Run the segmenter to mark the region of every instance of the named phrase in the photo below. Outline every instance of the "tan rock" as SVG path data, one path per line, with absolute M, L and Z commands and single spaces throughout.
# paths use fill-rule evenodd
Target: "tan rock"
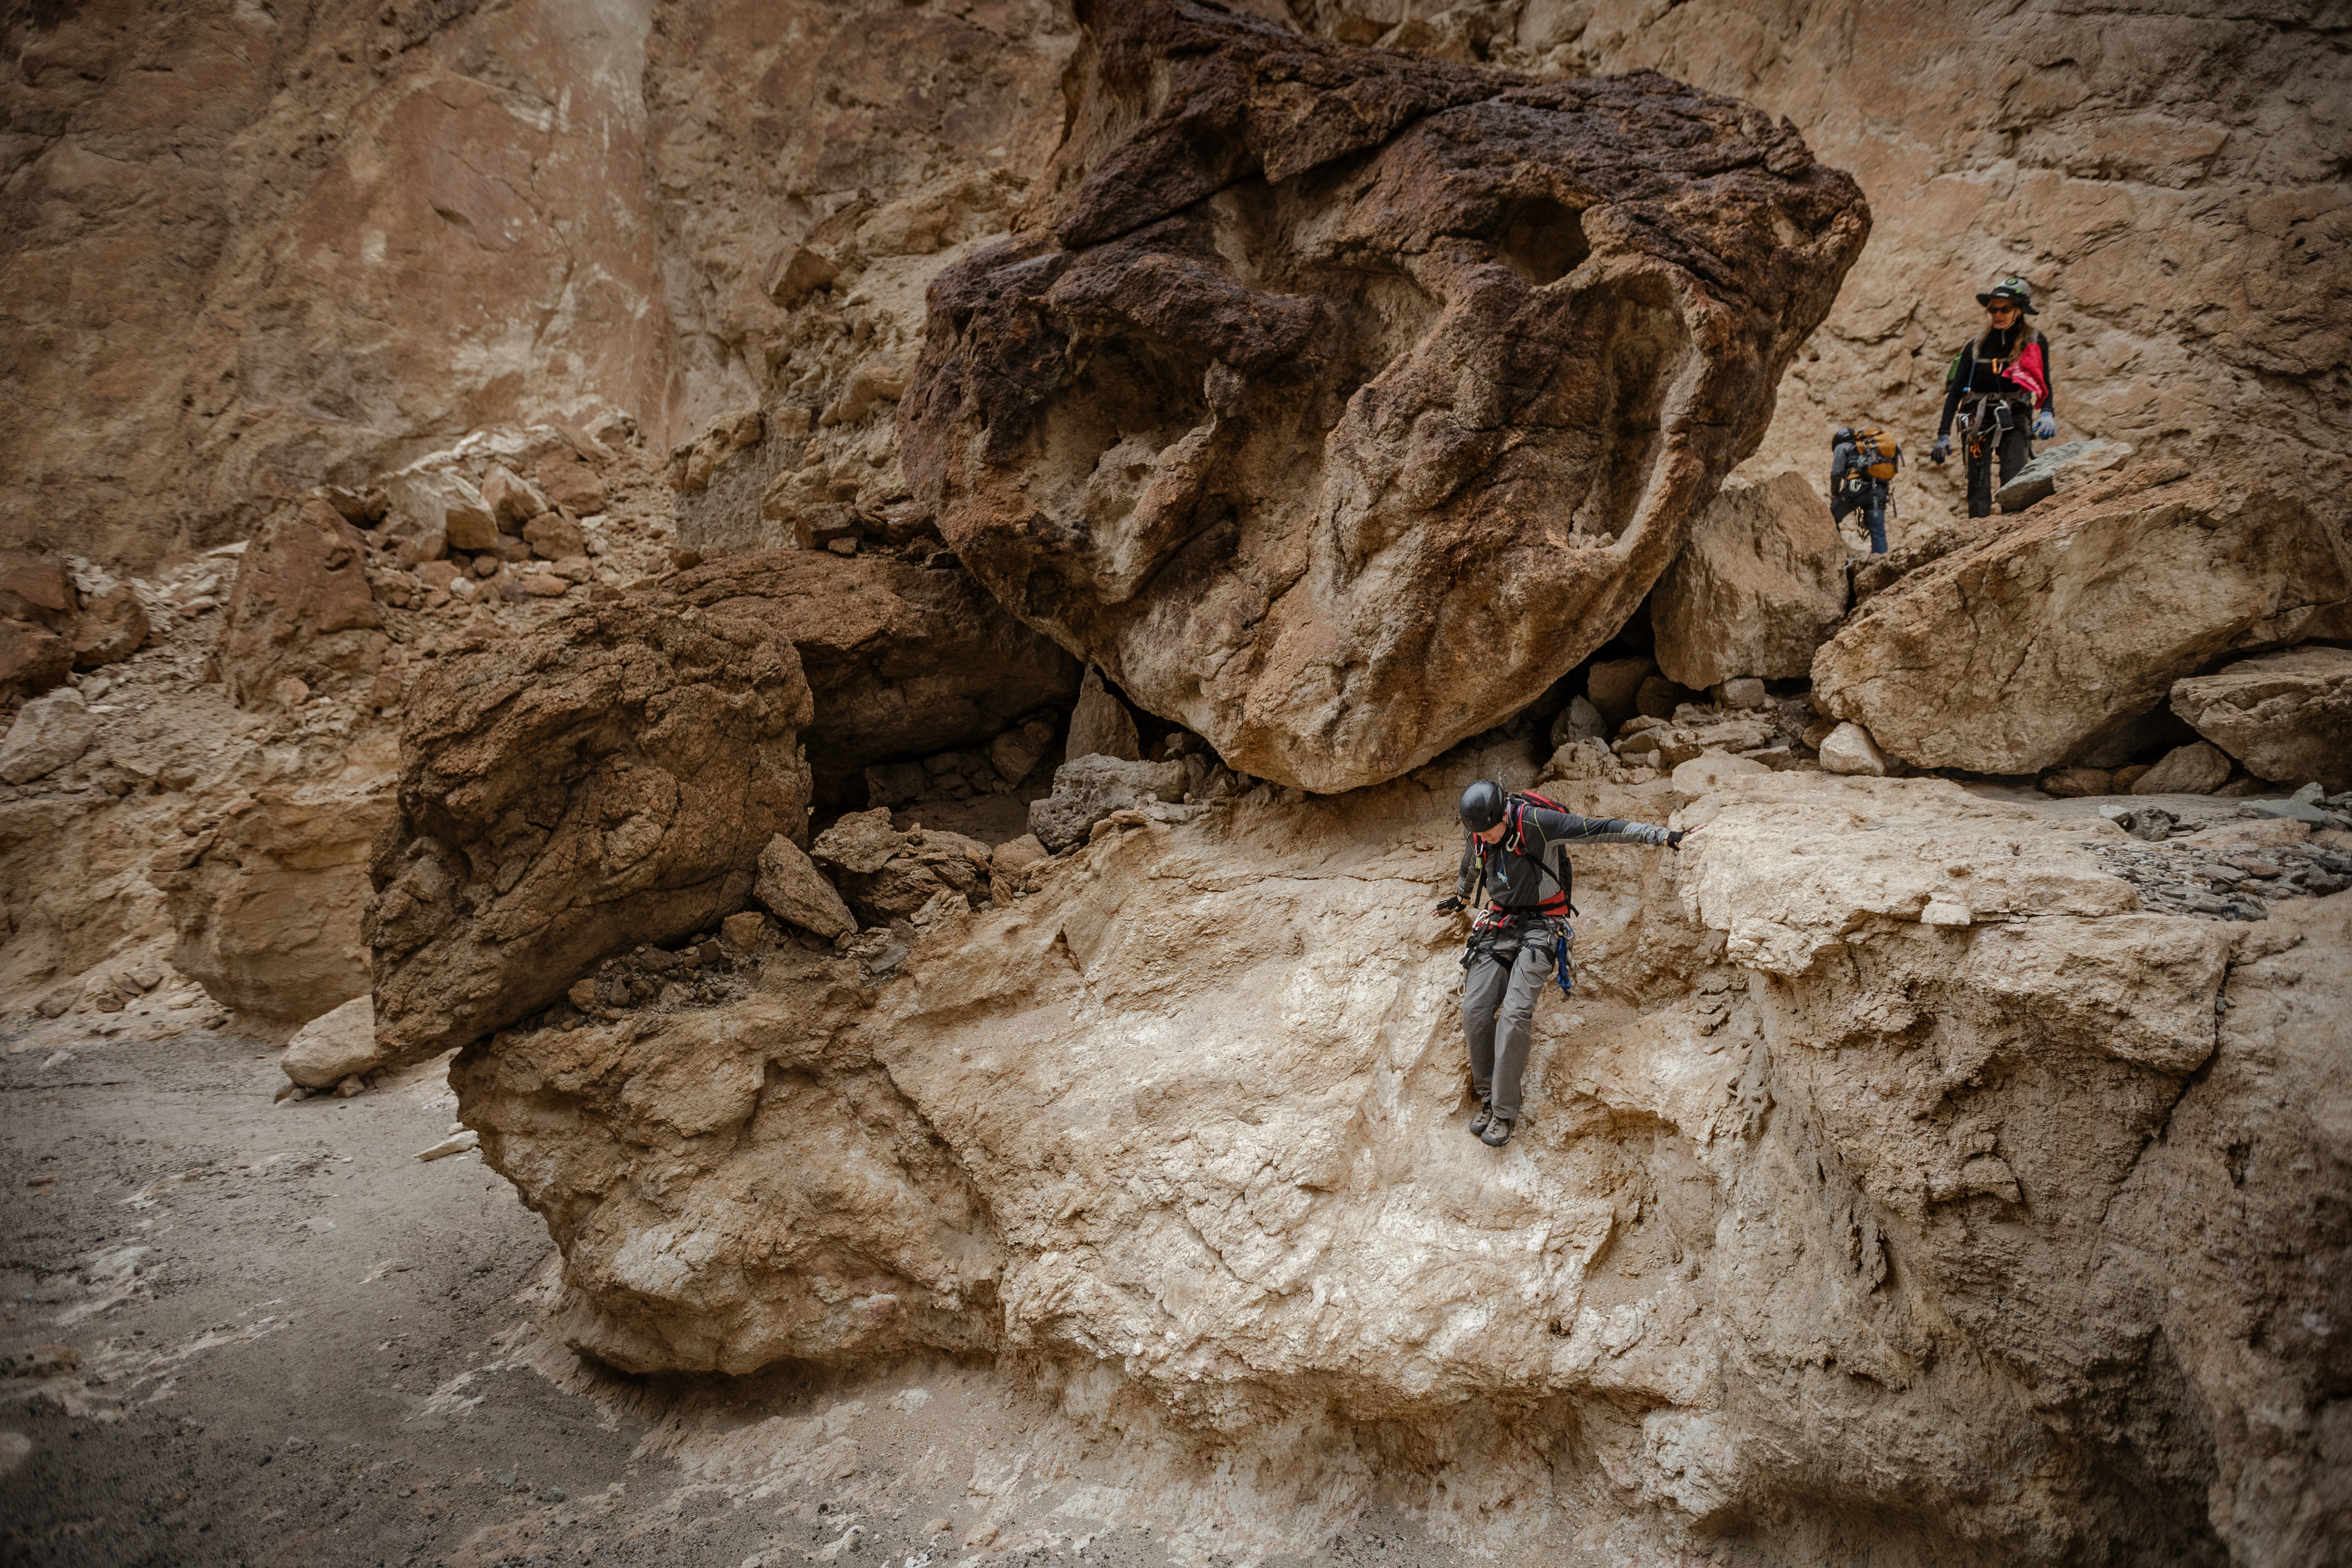
M 1825 503 L 1806 479 L 1786 471 L 1759 484 L 1729 479 L 1713 502 L 1695 520 L 1682 552 L 1661 578 L 1649 601 L 1658 666 L 1668 678 L 1690 689 L 1713 688 L 1738 677 L 1790 678 L 1810 675 L 1815 650 L 1835 629 L 1846 608 L 1845 549 Z
M 2173 683 L 2233 647 L 2295 640 L 2352 603 L 2352 556 L 2339 531 L 2299 501 L 2240 478 L 2188 478 L 2178 465 L 2147 467 L 2037 505 L 2017 527 L 1918 569 L 1868 602 L 1821 651 L 1812 668 L 1817 697 L 1834 716 L 1864 722 L 1881 746 L 1913 764 L 2000 773 L 2034 773 L 2066 761 L 2089 739 L 2161 701 Z
M 388 476 L 383 482 L 391 507 L 399 515 L 402 531 L 445 537 L 450 548 L 467 552 L 490 550 L 498 544 L 499 523 L 483 494 L 460 474 L 439 468 L 410 468 Z
M 671 610 L 605 604 L 583 608 L 535 632 L 444 658 L 418 683 L 404 713 L 398 812 L 369 863 L 376 892 L 367 916 L 379 1029 L 389 1060 L 411 1061 L 481 1036 L 555 1001 L 582 969 L 625 946 L 677 940 L 741 907 L 759 852 L 776 834 L 803 832 L 809 781 L 798 742 L 812 709 L 795 654 L 757 624 L 709 613 L 687 621 Z
M 97 732 L 97 717 L 90 713 L 79 692 L 68 687 L 27 701 L 17 712 L 0 743 L 0 780 L 11 784 L 26 784 L 49 775 L 75 762 L 88 750 Z
M 563 509 L 577 516 L 591 516 L 603 510 L 607 501 L 607 487 L 593 467 L 576 451 L 567 447 L 545 455 L 537 465 L 534 474 L 547 507 Z
M 131 658 L 147 641 L 152 631 L 149 617 L 135 592 L 126 584 L 119 584 L 109 589 L 85 595 L 70 636 L 74 666 L 81 670 L 98 668 Z
M 1125 761 L 1141 761 L 1140 744 L 1134 720 L 1122 703 L 1104 689 L 1099 670 L 1089 666 L 1083 679 L 1066 738 L 1066 755 L 1072 760 L 1089 755 L 1103 755 Z
M 369 898 L 367 863 L 371 842 L 392 816 L 389 773 L 362 767 L 348 784 L 325 781 L 291 793 L 268 791 L 190 851 L 168 845 L 148 876 L 164 892 L 176 936 L 173 963 L 227 1007 L 283 1028 L 319 1016 L 370 987 L 370 967 L 361 923 Z
M 526 535 L 526 523 L 551 511 L 545 498 L 530 484 L 502 465 L 493 463 L 486 473 L 480 489 L 481 498 L 491 512 L 500 531 L 510 534 Z
M 1831 774 L 1885 776 L 1888 771 L 1885 758 L 1868 731 L 1851 721 L 1839 723 L 1819 744 L 1818 752 L 1822 767 Z
M 246 708 L 270 705 L 278 683 L 293 677 L 313 689 L 328 689 L 358 679 L 370 679 L 382 661 L 388 639 L 365 573 L 363 539 L 331 506 L 314 498 L 274 516 L 241 555 L 217 651 L 221 671 L 234 700 Z
M 757 951 L 765 945 L 772 927 L 766 916 L 755 910 L 744 910 L 728 916 L 719 923 L 722 940 L 740 951 L 749 952 Z
M 2057 770 L 2040 779 L 2040 787 L 2045 794 L 2061 798 L 2074 798 L 2102 795 L 2114 793 L 2114 775 L 2106 770 L 2088 767 L 2075 766 Z
M 995 847 L 991 855 L 992 868 L 1008 875 L 1024 870 L 1034 864 L 1049 858 L 1049 853 L 1035 835 L 1030 834 L 1007 841 Z
M 779 919 L 828 939 L 856 931 L 856 921 L 834 887 L 812 861 L 808 853 L 787 836 L 778 834 L 761 853 L 752 896 Z
M 989 744 L 989 761 L 993 771 L 1009 784 L 1019 785 L 1054 747 L 1056 726 L 1043 718 L 1032 718 L 1015 729 L 1004 731 Z
M 1106 7 L 1073 69 L 1069 131 L 1016 239 L 953 264 L 932 283 L 921 359 L 900 409 L 907 479 L 961 560 L 1009 606 L 1097 665 L 1141 708 L 1202 734 L 1237 770 L 1323 793 L 1391 778 L 1528 705 L 1620 627 L 1682 547 L 1689 520 L 1764 430 L 1771 388 L 1859 252 L 1867 223 L 1858 194 L 1786 128 L 1721 104 L 1585 78 L 1531 82 L 1296 36 L 1204 7 Z M 1596 193 L 1654 180 L 1656 225 L 1623 223 Z M 1231 202 L 1202 201 L 1246 167 L 1265 177 Z M 1683 169 L 1712 145 L 1706 199 Z M 1232 128 L 1208 142 L 1187 128 L 1205 114 Z M 1512 151 L 1493 162 L 1468 151 L 1498 136 Z M 1327 259 L 1350 257 L 1344 285 Z
M 1546 1462 L 1444 1422 L 1465 1401 L 1538 1401 L 1597 1434 L 1633 1398 L 1651 1419 L 1603 1439 L 1632 1477 L 1663 1447 L 1677 1489 L 1653 1503 L 1678 1540 L 1807 1476 L 1868 1463 L 1871 1490 L 1899 1481 L 1947 1522 L 2016 1518 L 1982 1499 L 1988 1477 L 2034 1473 L 2062 1500 L 2101 1494 L 2105 1477 L 2043 1467 L 2080 1448 L 2084 1423 L 2118 1438 L 2141 1402 L 2307 1398 L 2322 1372 L 2191 1340 L 2186 1369 L 2131 1371 L 2148 1321 L 2178 1279 L 2210 1292 L 2249 1226 L 2311 1235 L 2290 1193 L 2242 1197 L 2229 1171 L 2230 1119 L 2259 1102 L 2294 1158 L 2325 1149 L 2330 1037 L 2306 1000 L 2312 963 L 2352 942 L 2344 915 L 2271 942 L 2257 929 L 2146 914 L 2084 845 L 2082 818 L 1979 800 L 1951 784 L 1778 774 L 1727 780 L 1681 856 L 1609 846 L 1579 856 L 1578 996 L 1538 1006 L 1528 1118 L 1500 1156 L 1465 1137 L 1455 931 L 1430 931 L 1428 892 L 1451 879 L 1451 798 L 1471 768 L 1263 816 L 1110 835 L 1021 902 L 917 937 L 890 978 L 871 980 L 856 958 L 785 952 L 747 1003 L 666 1019 L 518 1037 L 461 1058 L 452 1075 L 486 1157 L 539 1205 L 565 1257 L 567 1337 L 603 1361 L 636 1371 L 748 1371 L 788 1360 L 860 1367 L 919 1353 L 1019 1357 L 1029 1377 L 1078 1377 L 1175 1442 L 1200 1410 L 1224 1410 L 1218 1453 L 1297 1458 L 1299 1423 L 1326 1418 L 1449 1432 L 1492 1473 Z M 2188 1095 L 2218 1142 L 2192 1161 L 2153 1136 Z M 1572 792 L 1575 810 L 1644 818 L 1659 795 L 1591 785 Z M 2286 1258 L 2263 1267 L 2263 1300 L 2325 1306 Z M 1843 1419 L 1784 1425 L 1788 1370 Z M 2295 1033 L 2289 1065 L 2238 1024 L 2250 1011 Z M 1894 1375 L 1927 1343 L 1944 1346 L 1937 1376 Z M 2116 1205 L 2132 1214 L 2130 1248 L 2103 1247 Z M 2123 1411 L 2067 1402 L 2095 1378 Z M 692 1166 L 643 1154 L 691 1138 Z M 2250 973 L 2246 954 L 2294 949 Z
M 2229 665 L 2215 673 L 2176 681 L 2169 695 L 2172 710 L 2260 778 L 2297 784 L 2316 781 L 2331 793 L 2352 788 L 2352 650 L 2312 646 Z
M 577 523 L 558 512 L 542 512 L 529 520 L 520 530 L 521 536 L 529 542 L 534 554 L 545 560 L 559 561 L 586 555 L 585 535 Z
M 1658 673 L 1655 661 L 1644 658 L 1598 661 L 1588 671 L 1587 697 L 1606 721 L 1609 733 L 1613 733 L 1638 712 L 1638 696 L 1645 681 Z
M 362 994 L 305 1024 L 289 1041 L 278 1063 L 293 1084 L 318 1090 L 331 1088 L 349 1077 L 364 1076 L 385 1064 L 376 1040 L 372 998 Z
M 1031 832 L 1047 848 L 1057 855 L 1084 841 L 1093 826 L 1117 812 L 1139 807 L 1151 801 L 1174 802 L 1181 799 L 1187 781 L 1186 770 L 1180 762 L 1156 763 L 1092 755 L 1064 763 L 1055 773 L 1053 794 L 1032 803 L 1028 811 Z
M 2200 742 L 2173 750 L 2137 778 L 2129 787 L 2132 795 L 2210 794 L 2226 782 L 2231 772 L 2230 758 L 2209 742 Z
M 879 807 L 866 811 L 845 814 L 815 839 L 809 851 L 813 859 L 847 873 L 866 874 L 878 871 L 906 844 L 908 835 L 893 826 L 889 808 Z

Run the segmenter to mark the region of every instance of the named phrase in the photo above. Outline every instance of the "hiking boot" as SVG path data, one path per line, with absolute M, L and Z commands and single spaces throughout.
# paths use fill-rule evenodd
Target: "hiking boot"
M 1469 1130 L 1474 1136 L 1483 1135 L 1492 1121 L 1492 1109 L 1490 1104 L 1483 1102 L 1481 1106 L 1469 1123 Z
M 1514 1121 L 1490 1117 L 1487 1124 L 1480 1133 L 1481 1141 L 1491 1147 L 1502 1147 L 1508 1142 L 1515 1125 Z

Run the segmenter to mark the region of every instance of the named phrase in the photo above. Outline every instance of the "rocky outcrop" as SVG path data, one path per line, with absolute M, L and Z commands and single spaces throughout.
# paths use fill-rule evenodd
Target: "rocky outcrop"
M 1869 600 L 1820 651 L 1812 666 L 1816 693 L 1831 715 L 1861 722 L 1885 751 L 1916 765 L 2012 774 L 2038 772 L 2075 758 L 2162 700 L 2173 684 L 2235 647 L 2252 649 L 2335 634 L 2352 617 L 2352 552 L 2340 528 L 2293 498 L 2227 477 L 2189 479 L 2182 466 L 2152 465 L 2038 506 L 2017 526 L 1922 567 Z
M 164 891 L 176 933 L 173 963 L 253 1025 L 282 1033 L 369 991 L 372 973 L 362 922 L 370 898 L 367 870 L 371 844 L 393 816 L 388 779 L 377 773 L 354 791 L 326 784 L 290 791 L 265 790 L 233 811 L 215 827 L 163 846 L 150 861 L 149 880 Z
M 2146 913 L 2087 846 L 2128 842 L 2105 821 L 1977 800 L 1948 783 L 1742 773 L 1685 809 L 1685 854 L 1610 846 L 1579 857 L 1578 992 L 1540 1009 L 1528 1122 L 1500 1155 L 1463 1134 L 1467 1101 L 1454 1006 L 1459 929 L 1426 914 L 1457 853 L 1450 802 L 1475 761 L 1326 805 L 1250 801 L 1102 836 L 1082 855 L 1030 870 L 1028 899 L 937 921 L 888 978 L 847 957 L 782 951 L 740 1005 L 478 1042 L 453 1075 L 488 1161 L 520 1184 L 567 1254 L 565 1333 L 585 1352 L 633 1371 L 866 1363 L 910 1351 L 1015 1353 L 1053 1379 L 1093 1380 L 1096 1410 L 1136 1402 L 1237 1466 L 1278 1446 L 1296 1463 L 1355 1466 L 1368 1430 L 1440 1432 L 1465 1398 L 1516 1414 L 1447 1441 L 1465 1484 L 1518 1500 L 1492 1519 L 1465 1502 L 1469 1539 L 1607 1521 L 1655 1552 L 1700 1552 L 1789 1489 L 1915 1545 L 1914 1519 L 1979 1562 L 2043 1562 L 2092 1540 L 2127 1556 L 2210 1556 L 2243 1489 L 2313 1486 L 2341 1458 L 2332 1429 L 2304 1415 L 2327 1395 L 2322 1343 L 2296 1313 L 2335 1311 L 2333 1284 L 2280 1263 L 2239 1276 L 2227 1260 L 2263 1235 L 2333 1247 L 2331 1224 L 2275 1185 L 2200 1184 L 2231 1160 L 2230 1109 L 2284 1089 L 2254 1158 L 2345 1163 L 2316 1022 L 2344 982 L 2345 912 L 2307 901 L 2254 927 Z M 2233 1335 L 2190 1331 L 2177 1289 L 2193 1280 L 2309 1351 L 2249 1359 Z M 1575 809 L 1661 821 L 1682 798 L 1660 784 L 1561 787 Z M 2158 1140 L 2180 1174 L 2158 1178 L 2143 1161 L 2159 1128 L 2194 1103 L 2210 1138 Z M 2287 1056 L 2244 1018 L 2307 1018 Z
M 241 706 L 296 707 L 326 685 L 373 677 L 389 643 L 365 569 L 366 547 L 361 534 L 325 500 L 315 498 L 278 515 L 247 545 L 240 561 L 216 657 L 233 698 Z
M 1816 649 L 1835 629 L 1846 608 L 1845 548 L 1824 501 L 1800 475 L 1785 472 L 1759 484 L 1732 479 L 1694 522 L 1682 553 L 1661 579 L 1649 602 L 1657 664 L 1669 679 L 1702 690 L 1741 677 L 1781 679 L 1809 676 Z
M 51 692 L 26 703 L 16 712 L 0 742 L 0 782 L 18 785 L 45 776 L 76 761 L 87 751 L 96 732 L 97 723 L 79 692 L 69 689 Z
M 152 628 L 144 607 L 130 587 L 82 563 L 87 581 L 79 581 L 75 564 L 52 552 L 0 551 L 0 701 L 46 692 L 66 679 L 71 669 L 94 669 L 128 658 L 146 642 Z
M 796 654 L 763 625 L 689 606 L 615 605 L 589 607 L 541 629 L 446 657 L 421 680 L 404 718 L 395 817 L 374 843 L 365 935 L 373 952 L 377 1030 L 389 1061 L 411 1061 L 478 1037 L 557 1000 L 583 967 L 625 946 L 668 942 L 713 923 L 745 902 L 760 852 L 776 834 L 804 837 L 810 784 L 799 742 L 813 709 Z
M 1047 850 L 1056 855 L 1086 842 L 1095 826 L 1119 812 L 1138 812 L 1153 804 L 1181 801 L 1187 788 L 1187 771 L 1181 763 L 1128 761 L 1100 754 L 1076 757 L 1055 772 L 1052 794 L 1031 804 L 1028 819 L 1031 832 Z
M 2170 709 L 2206 738 L 2241 762 L 2254 777 L 2295 784 L 2316 781 L 2332 792 L 2352 789 L 2352 649 L 2311 647 L 2231 664 L 2214 673 L 2177 681 L 2170 692 Z
M 1092 10 L 1069 135 L 1016 237 L 944 271 L 932 287 L 922 357 L 899 414 L 907 474 L 966 563 L 1017 615 L 1096 662 L 1141 707 L 1194 730 L 1240 771 L 1324 792 L 1391 778 L 1529 702 L 1621 626 L 1681 548 L 1689 520 L 1761 435 L 1767 390 L 1829 303 L 1868 230 L 1860 195 L 1784 127 L 1658 77 L 1541 82 L 1320 42 L 1183 0 Z
M 1051 640 L 1014 620 L 949 557 L 929 564 L 891 555 L 778 550 L 736 556 L 679 573 L 667 581 L 667 592 L 686 605 L 754 622 L 797 648 L 815 704 L 804 736 L 821 798 L 837 805 L 865 805 L 864 769 L 878 762 L 988 742 L 1038 708 L 1068 703 L 1079 686 L 1080 666 Z

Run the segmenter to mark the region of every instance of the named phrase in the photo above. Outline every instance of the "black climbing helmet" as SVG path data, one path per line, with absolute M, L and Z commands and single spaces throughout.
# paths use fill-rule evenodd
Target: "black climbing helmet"
M 1499 785 L 1491 781 L 1482 779 L 1473 783 L 1462 793 L 1457 811 L 1465 826 L 1473 833 L 1488 831 L 1503 821 L 1506 814 L 1506 795 Z
M 2008 299 L 2016 303 L 2021 313 L 2028 316 L 2039 314 L 2032 301 L 2031 286 L 2021 278 L 2011 277 L 2004 279 L 1987 291 L 1979 293 L 1977 297 L 1979 306 L 1988 306 L 1998 299 Z
M 1840 426 L 1832 434 L 1832 446 L 1850 444 L 1853 438 L 1853 427 L 1848 426 Z

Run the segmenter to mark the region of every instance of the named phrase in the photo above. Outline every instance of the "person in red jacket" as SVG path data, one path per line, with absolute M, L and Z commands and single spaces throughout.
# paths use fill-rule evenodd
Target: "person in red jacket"
M 1961 347 L 1948 366 L 1947 395 L 1930 459 L 1940 466 L 1949 454 L 1956 421 L 1966 464 L 1969 513 L 1972 517 L 1990 516 L 1995 487 L 1991 472 L 1997 457 L 2000 484 L 2005 484 L 2032 458 L 2029 438 L 2049 440 L 2056 435 L 2050 342 L 2024 319 L 2036 314 L 2027 282 L 2012 276 L 1976 298 L 1988 312 L 1988 330 Z

